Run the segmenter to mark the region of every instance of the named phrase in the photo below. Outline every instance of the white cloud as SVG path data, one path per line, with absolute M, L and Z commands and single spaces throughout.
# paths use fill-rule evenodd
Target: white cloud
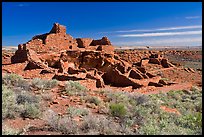
M 188 19 L 197 19 L 201 17 L 199 16 L 189 16 L 184 18 Z
M 177 32 L 164 32 L 150 33 L 135 34 L 131 34 L 117 35 L 120 37 L 148 37 L 163 36 L 168 36 L 183 35 L 189 35 L 202 34 L 202 30 L 198 30 L 200 31 L 191 31 Z
M 16 6 L 21 7 L 25 7 L 30 5 L 27 3 L 21 3 Z
M 138 29 L 130 30 L 126 30 L 114 31 L 117 32 L 143 32 L 154 31 L 158 31 L 173 30 L 178 30 L 187 29 L 191 29 L 202 28 L 202 25 L 195 25 L 193 26 L 183 26 L 169 27 L 164 28 L 150 29 L 140 29 L 142 30 Z
M 115 31 L 116 32 L 142 32 L 155 31 L 157 29 L 140 29 L 142 30 L 138 29 L 136 30 L 127 30 Z
M 196 37 L 192 38 L 175 38 L 159 39 L 148 40 L 136 41 L 128 41 L 124 42 L 124 41 L 119 42 L 119 41 L 112 44 L 117 45 L 125 45 L 130 46 L 145 45 L 156 45 L 154 46 L 159 45 L 157 46 L 162 45 L 167 45 L 171 46 L 175 45 L 173 46 L 179 45 L 183 46 L 196 44 L 197 43 L 201 44 L 202 42 L 202 37 Z

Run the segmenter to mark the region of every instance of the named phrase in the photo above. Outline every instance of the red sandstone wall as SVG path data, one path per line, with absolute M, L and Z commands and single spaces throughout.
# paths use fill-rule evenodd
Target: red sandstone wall
M 106 37 L 102 37 L 104 38 L 97 40 L 93 40 L 91 44 L 89 44 L 95 46 L 98 45 L 111 45 L 111 44 L 110 40 Z

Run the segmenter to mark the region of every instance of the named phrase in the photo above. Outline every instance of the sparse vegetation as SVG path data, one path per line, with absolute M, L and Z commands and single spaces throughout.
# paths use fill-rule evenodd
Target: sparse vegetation
M 40 112 L 38 104 L 31 104 L 26 102 L 24 105 L 25 109 L 22 111 L 21 116 L 25 118 L 38 118 L 40 116 Z
M 84 116 L 89 114 L 89 110 L 84 108 L 70 107 L 66 110 L 68 111 L 68 115 L 72 117 L 77 116 Z
M 41 93 L 42 99 L 44 99 L 46 101 L 52 101 L 53 100 L 51 94 L 49 93 L 43 93 L 42 95 Z
M 63 133 L 61 134 L 73 134 L 77 133 L 78 129 L 78 128 L 75 121 L 70 117 L 69 116 L 65 116 L 61 117 L 56 114 L 53 110 L 50 109 L 44 112 L 44 118 L 48 123 L 54 131 L 59 131 Z
M 47 84 L 43 83 L 39 78 L 33 83 L 33 81 L 30 83 L 26 80 L 14 75 L 15 76 L 10 76 L 4 79 L 2 87 L 2 122 L 7 118 L 14 118 L 20 116 L 24 118 L 40 118 L 44 113 L 43 118 L 51 128 L 50 130 L 59 132 L 64 135 L 75 134 L 79 135 L 86 134 L 90 135 L 94 134 L 101 135 L 109 135 L 120 134 L 125 135 L 129 134 L 142 135 L 202 135 L 202 90 L 197 87 L 193 87 L 189 90 L 185 90 L 171 91 L 163 93 L 147 95 L 136 93 L 132 93 L 117 91 L 106 90 L 106 91 L 95 92 L 95 96 L 87 95 L 87 89 L 75 81 L 68 81 L 65 85 L 63 92 L 71 96 L 80 96 L 81 102 L 94 105 L 98 107 L 99 111 L 93 114 L 92 109 L 84 108 L 77 106 L 71 106 L 67 108 L 67 113 L 64 115 L 59 115 L 51 109 L 46 110 L 45 112 L 41 112 L 41 107 L 40 102 L 42 101 L 40 97 L 46 101 L 51 101 L 52 99 L 47 89 L 50 89 L 56 86 L 56 82 L 47 82 Z M 23 81 L 28 85 L 32 85 L 34 88 L 34 84 L 36 82 L 35 88 L 38 90 L 47 90 L 46 92 L 39 95 L 33 95 L 30 89 L 26 91 L 21 84 L 14 84 L 14 81 Z M 2 129 L 4 135 L 19 135 L 21 132 L 6 127 Z M 170 110 L 162 110 L 160 106 L 164 106 L 170 109 Z M 170 111 L 172 109 L 177 110 L 181 115 Z M 97 96 L 99 95 L 104 95 L 103 99 Z M 16 87 L 21 87 L 17 91 Z
M 38 78 L 34 78 L 32 81 L 32 86 L 38 89 L 39 90 L 47 90 L 52 88 L 56 86 L 57 84 L 57 80 L 53 79 L 54 80 L 47 80 Z
M 40 111 L 39 107 L 40 99 L 40 98 L 35 95 L 32 95 L 30 91 L 25 91 L 26 88 L 23 88 L 22 87 L 21 92 L 15 89 L 17 88 L 15 87 L 24 86 L 19 83 L 23 81 L 26 83 L 29 87 L 29 82 L 24 79 L 21 77 L 15 74 L 10 74 L 4 76 L 7 78 L 4 78 L 3 76 L 4 81 L 2 87 L 2 115 L 3 115 L 2 119 L 9 118 L 14 118 L 18 116 L 24 117 L 35 118 L 39 117 Z
M 29 82 L 24 79 L 20 76 L 16 74 L 12 73 L 10 74 L 5 74 L 5 75 L 2 79 L 2 84 L 7 85 L 5 86 L 11 87 L 15 90 L 16 88 L 20 88 L 20 90 L 26 90 L 26 91 L 30 90 L 30 86 Z
M 95 104 L 97 107 L 101 102 L 101 101 L 98 97 L 94 96 L 87 96 L 85 99 L 86 102 Z
M 2 128 L 2 135 L 20 135 L 21 132 L 20 131 L 10 127 L 6 125 L 5 124 Z
M 12 118 L 15 117 L 15 110 L 17 109 L 16 100 L 16 96 L 14 92 L 6 86 L 3 83 L 2 88 L 2 119 L 8 118 Z
M 30 95 L 32 94 L 25 91 L 22 91 L 19 95 L 18 93 L 16 100 L 18 104 L 22 104 L 26 103 L 26 102 L 30 104 L 35 103 L 39 103 L 39 98 L 37 96 L 33 95 Z
M 86 93 L 87 89 L 78 82 L 74 81 L 67 81 L 65 85 L 65 89 L 64 89 L 66 94 L 71 95 L 69 96 L 76 95 L 81 96 L 86 95 Z
M 161 78 L 161 80 L 168 81 L 170 80 L 167 78 Z
M 110 112 L 113 116 L 120 117 L 124 117 L 126 115 L 127 111 L 124 104 L 111 104 L 110 107 Z

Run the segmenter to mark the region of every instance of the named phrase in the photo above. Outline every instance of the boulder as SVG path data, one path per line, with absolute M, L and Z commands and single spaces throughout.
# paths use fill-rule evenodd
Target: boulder
M 67 62 L 65 62 L 60 59 L 59 63 L 60 61 L 59 72 L 62 73 L 67 73 L 69 68 L 72 67 L 70 68 L 75 68 L 75 64 L 71 62 L 65 61 Z
M 167 61 L 169 60 L 165 58 L 164 57 L 161 61 L 161 65 L 165 68 L 174 67 L 174 65 Z
M 157 58 L 150 58 L 149 61 L 149 63 L 161 65 L 161 63 L 159 59 Z
M 148 86 L 163 87 L 163 84 L 159 83 L 151 82 L 149 82 Z
M 88 38 L 77 38 L 76 40 L 78 44 L 78 47 L 81 48 L 85 48 L 89 46 L 93 40 L 94 39 Z
M 52 79 L 56 79 L 60 81 L 66 81 L 70 80 L 74 81 L 79 80 L 85 80 L 85 75 L 75 75 L 61 74 L 55 74 Z
M 55 73 L 55 71 L 51 69 L 44 69 L 39 73 L 41 74 L 54 73 Z
M 110 71 L 103 74 L 102 77 L 104 81 L 105 84 L 111 84 L 113 86 L 119 87 L 123 87 L 132 86 L 135 90 L 135 88 L 139 88 L 143 86 L 135 82 L 120 72 L 119 70 L 115 69 L 111 69 Z
M 145 74 L 150 78 L 152 78 L 156 76 L 148 72 Z
M 129 77 L 135 79 L 142 79 L 145 78 L 141 75 L 143 74 L 141 74 L 135 70 L 132 69 L 129 74 Z
M 194 73 L 195 72 L 194 69 L 190 68 L 188 68 L 188 70 Z
M 149 63 L 149 59 L 144 59 L 142 60 L 141 60 L 140 64 L 141 62 L 141 66 L 145 66 Z
M 185 71 L 190 72 L 188 69 L 189 68 L 184 68 Z
M 146 73 L 146 69 L 143 67 L 137 67 L 138 70 L 143 73 Z
M 28 63 L 25 69 L 25 70 L 32 69 L 44 69 L 49 67 L 43 63 L 39 58 L 37 54 L 35 53 L 36 52 L 30 49 L 27 49 L 27 57 Z
M 102 78 L 99 74 L 95 73 L 95 75 L 91 74 L 92 73 L 87 73 L 86 78 L 92 79 L 96 80 L 96 86 L 97 88 L 101 88 L 105 87 L 104 82 Z
M 163 80 L 159 80 L 159 84 L 160 83 L 164 85 L 168 85 L 168 83 L 167 82 Z

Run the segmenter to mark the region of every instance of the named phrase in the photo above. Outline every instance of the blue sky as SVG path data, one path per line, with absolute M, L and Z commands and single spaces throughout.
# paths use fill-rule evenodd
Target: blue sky
M 2 2 L 2 46 L 16 46 L 21 43 L 24 43 L 31 39 L 34 35 L 41 34 L 49 32 L 52 27 L 53 23 L 57 22 L 67 27 L 67 33 L 71 35 L 75 38 L 81 37 L 98 39 L 104 36 L 110 37 L 109 38 L 114 45 L 119 46 L 142 46 L 146 45 L 153 46 L 200 46 L 202 43 L 202 2 Z

